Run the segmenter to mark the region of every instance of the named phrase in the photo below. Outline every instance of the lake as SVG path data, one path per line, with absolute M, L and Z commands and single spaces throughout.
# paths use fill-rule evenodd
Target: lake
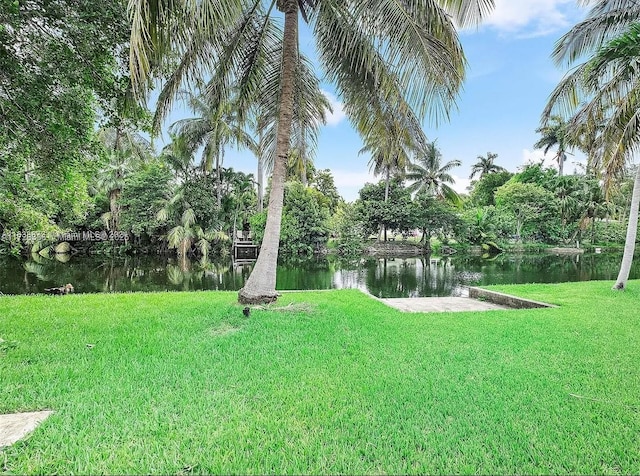
M 465 295 L 466 286 L 511 283 L 545 283 L 594 280 L 616 280 L 621 255 L 617 253 L 570 255 L 555 255 L 547 253 L 532 254 L 502 254 L 492 259 L 484 259 L 478 256 L 456 255 L 450 257 L 364 258 L 355 263 L 345 263 L 332 256 L 314 259 L 282 261 L 277 271 L 277 290 L 287 290 L 359 288 L 379 297 L 416 297 Z M 239 290 L 251 272 L 252 264 L 235 263 L 230 259 L 201 265 L 196 261 L 185 261 L 174 258 L 150 256 L 130 256 L 117 258 L 77 255 L 65 257 L 66 262 L 36 256 L 28 260 L 11 257 L 0 257 L 0 292 L 4 294 L 19 294 L 42 293 L 45 288 L 72 283 L 76 291 L 82 293 L 150 291 Z M 631 279 L 640 278 L 640 263 L 636 260 L 631 272 Z

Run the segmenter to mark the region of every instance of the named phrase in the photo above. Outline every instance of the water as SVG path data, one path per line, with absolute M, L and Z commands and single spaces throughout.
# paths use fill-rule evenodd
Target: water
M 379 297 L 416 297 L 464 295 L 467 286 L 510 283 L 555 282 L 616 279 L 621 256 L 615 253 L 562 256 L 541 253 L 524 255 L 504 254 L 489 261 L 478 256 L 458 255 L 446 258 L 365 258 L 354 264 L 344 263 L 334 257 L 283 262 L 278 268 L 277 285 L 278 290 L 359 288 Z M 206 290 L 239 290 L 251 272 L 252 265 L 233 263 L 231 259 L 202 266 L 198 263 L 171 258 L 150 256 L 114 258 L 79 256 L 68 257 L 67 263 L 37 256 L 27 261 L 10 257 L 0 257 L 0 292 L 4 294 L 42 293 L 45 288 L 72 283 L 76 293 L 149 291 Z M 631 279 L 640 278 L 640 263 L 637 258 L 631 272 Z

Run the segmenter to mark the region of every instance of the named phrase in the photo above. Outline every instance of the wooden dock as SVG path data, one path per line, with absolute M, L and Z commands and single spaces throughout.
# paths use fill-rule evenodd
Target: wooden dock
M 237 231 L 234 237 L 233 248 L 233 256 L 235 261 L 252 261 L 258 258 L 259 247 L 253 242 L 251 233 L 246 233 L 241 231 Z

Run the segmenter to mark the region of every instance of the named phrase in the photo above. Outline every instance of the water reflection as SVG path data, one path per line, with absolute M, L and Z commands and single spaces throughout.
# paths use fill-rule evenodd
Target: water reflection
M 467 285 L 478 285 L 512 283 L 580 281 L 589 280 L 615 280 L 621 257 L 617 254 L 590 254 L 570 256 L 558 256 L 543 253 L 531 255 L 502 255 L 490 260 L 475 256 L 391 258 L 364 258 L 356 262 L 346 263 L 332 257 L 317 259 L 288 261 L 280 263 L 277 274 L 277 288 L 281 290 L 358 288 L 380 297 L 408 297 L 464 295 Z M 151 256 L 124 257 L 115 259 L 74 255 L 67 263 L 37 255 L 26 260 L 0 256 L 0 292 L 7 294 L 41 293 L 46 288 L 72 282 L 77 292 L 111 292 L 197 290 L 239 290 L 251 272 L 252 264 L 230 260 L 202 262 Z M 636 260 L 631 272 L 631 279 L 640 278 L 640 263 Z

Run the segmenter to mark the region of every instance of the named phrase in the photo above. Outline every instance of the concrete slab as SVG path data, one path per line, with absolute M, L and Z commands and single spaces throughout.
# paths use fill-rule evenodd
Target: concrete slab
M 0 448 L 11 445 L 23 438 L 32 431 L 43 421 L 53 413 L 52 411 L 41 411 L 35 412 L 10 414 L 0 415 Z
M 459 312 L 478 311 L 499 310 L 512 309 L 512 308 L 484 301 L 477 300 L 466 297 L 429 297 L 425 298 L 403 298 L 379 299 L 387 305 L 405 312 Z

